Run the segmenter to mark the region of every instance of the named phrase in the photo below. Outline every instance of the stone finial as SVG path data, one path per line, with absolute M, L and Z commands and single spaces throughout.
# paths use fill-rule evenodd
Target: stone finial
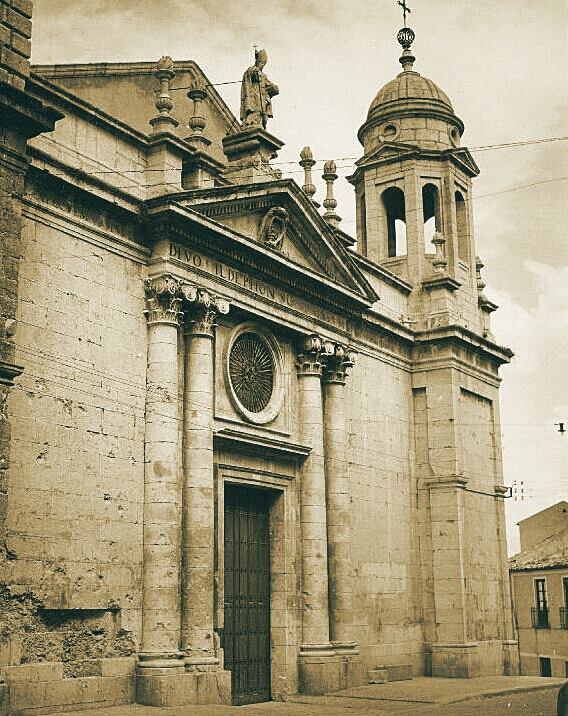
M 400 29 L 397 35 L 397 39 L 403 50 L 402 54 L 399 60 L 404 72 L 412 71 L 415 58 L 410 48 L 415 38 L 415 34 L 413 30 L 409 28 L 405 26 L 406 27 Z
M 338 178 L 336 172 L 336 164 L 332 159 L 324 163 L 324 170 L 322 176 L 326 184 L 327 191 L 325 200 L 323 201 L 323 205 L 326 209 L 323 218 L 332 226 L 337 227 L 341 219 L 334 210 L 337 206 L 337 202 L 334 197 L 333 188 L 334 181 Z
M 312 150 L 309 146 L 305 146 L 300 153 L 301 160 L 300 160 L 299 164 L 304 170 L 304 183 L 302 187 L 303 192 L 313 201 L 313 197 L 316 192 L 316 188 L 313 182 L 312 175 L 312 168 L 316 162 L 313 158 Z
M 175 75 L 174 69 L 174 64 L 172 58 L 168 56 L 164 56 L 157 61 L 155 75 L 160 84 L 159 93 L 155 101 L 155 105 L 159 115 L 150 120 L 154 133 L 156 134 L 170 130 L 178 125 L 177 120 L 171 116 L 171 111 L 173 107 L 173 102 L 170 93 L 170 84 Z
M 484 265 L 479 256 L 476 256 L 476 275 L 478 292 L 481 296 L 486 285 L 481 276 L 481 270 L 484 266 Z
M 435 231 L 432 239 L 432 243 L 435 247 L 435 256 L 432 263 L 435 273 L 445 273 L 447 266 L 447 259 L 445 253 L 445 248 L 446 240 L 440 231 Z
M 186 141 L 197 149 L 204 149 L 210 145 L 211 141 L 205 135 L 206 120 L 201 108 L 201 103 L 207 98 L 207 92 L 205 86 L 198 81 L 194 81 L 191 86 L 187 96 L 193 103 L 193 113 L 188 121 L 188 125 L 192 132 Z

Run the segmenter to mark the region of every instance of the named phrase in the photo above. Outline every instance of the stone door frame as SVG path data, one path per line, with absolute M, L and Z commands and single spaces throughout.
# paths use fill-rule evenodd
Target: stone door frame
M 270 534 L 270 596 L 271 688 L 272 700 L 281 701 L 287 693 L 297 693 L 297 655 L 299 640 L 299 630 L 298 613 L 287 605 L 298 602 L 293 597 L 296 583 L 294 547 L 298 542 L 294 503 L 294 478 L 287 474 L 269 472 L 251 467 L 234 466 L 226 463 L 216 464 L 216 554 L 217 558 L 215 568 L 216 578 L 215 611 L 217 628 L 222 630 L 224 623 L 224 484 L 239 485 L 245 488 L 261 488 L 271 492 L 271 499 L 269 506 Z

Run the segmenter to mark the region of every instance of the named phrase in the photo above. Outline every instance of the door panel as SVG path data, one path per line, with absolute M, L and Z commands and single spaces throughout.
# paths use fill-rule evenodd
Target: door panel
M 269 496 L 265 491 L 225 484 L 224 540 L 225 550 L 224 564 L 225 622 L 223 634 L 223 644 L 226 668 L 232 672 L 233 704 L 253 703 L 270 700 L 270 558 L 269 511 Z

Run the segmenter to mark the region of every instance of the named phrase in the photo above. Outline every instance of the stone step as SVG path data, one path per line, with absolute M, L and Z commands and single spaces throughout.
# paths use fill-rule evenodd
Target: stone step
M 380 666 L 368 672 L 369 683 L 374 684 L 387 683 L 387 682 L 407 680 L 412 679 L 412 666 L 405 664 L 398 665 Z

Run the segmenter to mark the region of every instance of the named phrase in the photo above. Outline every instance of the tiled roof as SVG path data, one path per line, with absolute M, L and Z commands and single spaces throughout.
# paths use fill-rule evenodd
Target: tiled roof
M 510 571 L 518 571 L 568 567 L 568 527 L 567 527 L 528 549 L 515 555 L 509 559 L 508 563 Z

